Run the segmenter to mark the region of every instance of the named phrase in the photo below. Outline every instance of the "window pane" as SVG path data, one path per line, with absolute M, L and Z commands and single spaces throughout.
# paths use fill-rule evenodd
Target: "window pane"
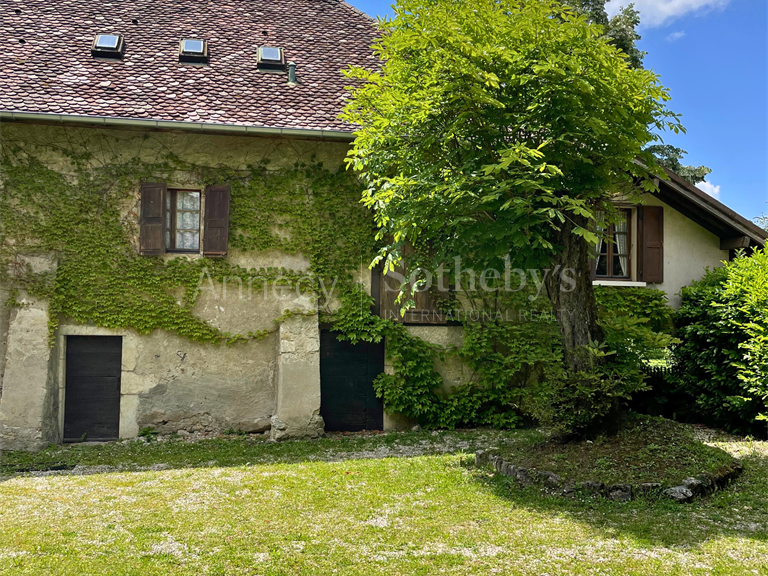
M 199 192 L 177 192 L 177 210 L 199 210 L 200 207 Z
M 602 255 L 598 257 L 596 264 L 596 276 L 603 276 L 607 275 L 607 256 Z
M 116 48 L 118 44 L 119 38 L 117 35 L 97 35 L 96 46 L 102 48 Z
M 199 246 L 199 232 L 177 231 L 176 234 L 176 248 L 180 250 L 197 250 Z
M 183 42 L 183 51 L 193 53 L 203 54 L 203 40 L 198 40 L 184 39 Z
M 281 60 L 279 48 L 269 47 L 261 47 L 261 56 L 263 60 L 277 61 L 279 62 Z
M 613 257 L 613 276 L 627 276 L 629 275 L 626 269 L 628 261 L 628 258 L 625 256 L 617 256 L 619 255 Z
M 616 254 L 626 255 L 629 253 L 628 238 L 627 234 L 614 234 L 614 240 L 613 253 Z
M 185 212 L 177 212 L 176 225 L 177 229 L 196 230 L 199 229 L 199 212 L 183 211 Z
M 165 233 L 165 244 L 166 250 L 170 250 L 171 246 L 170 245 L 171 235 L 170 230 L 167 229 Z
M 628 214 L 625 212 L 620 213 L 620 220 L 615 223 L 614 228 L 616 232 L 621 232 L 626 233 L 628 224 L 627 219 Z
M 605 214 L 601 211 L 599 211 L 595 213 L 595 219 L 599 221 L 603 219 Z M 596 228 L 598 232 L 603 232 L 604 228 L 598 224 L 597 226 L 596 224 Z

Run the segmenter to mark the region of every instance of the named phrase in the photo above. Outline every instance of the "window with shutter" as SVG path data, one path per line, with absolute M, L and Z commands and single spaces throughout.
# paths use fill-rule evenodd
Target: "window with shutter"
M 446 315 L 436 304 L 439 298 L 450 298 L 452 293 L 447 289 L 444 294 L 439 292 L 437 278 L 433 279 L 432 287 L 420 290 L 411 295 L 409 290 L 400 302 L 396 302 L 401 286 L 406 280 L 404 267 L 399 264 L 394 270 L 382 275 L 379 284 L 379 295 L 378 302 L 381 317 L 387 319 L 408 324 L 420 324 L 443 325 L 449 323 Z M 409 299 L 413 299 L 415 306 L 407 310 L 404 316 L 400 314 L 403 302 Z M 404 251 L 406 258 L 412 251 L 411 246 L 405 246 Z
M 164 208 L 166 192 L 166 185 L 162 183 L 142 183 L 141 188 L 141 210 L 139 226 L 139 236 L 140 254 L 148 256 L 155 256 L 162 255 L 165 251 L 165 229 Z
M 664 221 L 663 207 L 657 206 L 639 206 L 638 211 L 638 274 L 640 282 L 657 283 L 663 282 L 664 274 L 664 253 L 663 249 L 664 239 Z
M 207 187 L 205 191 L 205 204 L 203 248 L 203 253 L 207 256 L 214 256 L 221 257 L 226 256 L 228 248 L 228 234 L 230 189 L 230 185 L 216 185 Z

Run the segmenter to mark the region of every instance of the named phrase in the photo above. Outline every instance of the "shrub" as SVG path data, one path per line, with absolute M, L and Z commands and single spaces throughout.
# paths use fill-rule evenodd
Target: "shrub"
M 674 356 L 679 369 L 674 381 L 679 390 L 691 398 L 694 412 L 705 422 L 736 432 L 765 434 L 764 420 L 768 414 L 768 254 L 763 249 L 748 257 L 742 255 L 720 269 L 708 270 L 704 278 L 683 289 L 681 306 L 675 319 L 682 343 L 675 348 Z

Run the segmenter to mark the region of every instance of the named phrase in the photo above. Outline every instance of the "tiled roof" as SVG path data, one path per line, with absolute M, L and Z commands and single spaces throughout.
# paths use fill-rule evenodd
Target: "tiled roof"
M 352 131 L 352 127 L 337 119 L 346 97 L 344 86 L 350 83 L 340 72 L 350 64 L 376 66 L 376 59 L 370 47 L 377 35 L 373 20 L 340 0 L 4 0 L 0 6 L 0 111 L 46 113 L 286 128 Z M 298 85 L 289 85 L 287 75 L 257 72 L 257 46 L 283 47 L 286 60 L 296 62 Z M 93 59 L 90 50 L 95 34 L 108 32 L 124 34 L 126 51 L 122 60 Z M 178 41 L 185 37 L 208 39 L 210 65 L 179 64 Z

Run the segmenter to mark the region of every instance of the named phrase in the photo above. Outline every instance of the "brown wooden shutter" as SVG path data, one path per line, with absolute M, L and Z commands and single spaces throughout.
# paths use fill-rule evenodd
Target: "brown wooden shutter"
M 381 276 L 380 285 L 380 293 L 379 300 L 380 316 L 385 319 L 401 322 L 404 320 L 400 313 L 401 304 L 394 301 L 398 298 L 401 281 L 399 277 L 394 276 L 394 272 L 403 276 L 404 270 L 402 266 L 396 266 L 394 271 L 389 271 L 385 274 Z
M 638 259 L 638 276 L 640 281 L 652 283 L 663 283 L 664 259 L 663 245 L 664 241 L 664 228 L 663 207 L 655 206 L 639 206 L 638 211 L 638 245 L 637 249 Z
M 404 266 L 400 265 L 395 267 L 394 271 L 399 277 L 390 272 L 382 276 L 380 286 L 380 316 L 383 318 L 411 324 L 446 324 L 445 314 L 436 307 L 434 294 L 438 294 L 437 287 L 437 278 L 433 278 L 433 284 L 430 290 L 417 292 L 412 295 L 408 294 L 404 295 L 404 300 L 413 299 L 415 306 L 406 311 L 405 316 L 401 316 L 400 311 L 402 304 L 395 301 L 399 293 L 400 285 L 405 274 Z M 412 247 L 407 243 L 403 250 L 405 258 L 413 253 Z M 448 298 L 449 294 L 440 294 L 444 298 Z
M 164 209 L 167 186 L 163 183 L 142 183 L 141 188 L 141 200 L 140 231 L 139 242 L 141 255 L 156 256 L 164 254 L 165 250 L 165 226 Z
M 223 257 L 227 254 L 228 244 L 228 234 L 230 191 L 230 185 L 208 186 L 205 190 L 203 252 L 207 256 Z

